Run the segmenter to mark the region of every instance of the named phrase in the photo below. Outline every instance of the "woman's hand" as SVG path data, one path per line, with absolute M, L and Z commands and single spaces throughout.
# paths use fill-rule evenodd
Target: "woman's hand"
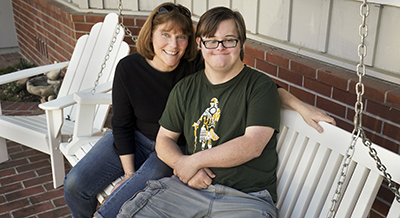
M 116 184 L 111 191 L 110 194 L 114 191 L 122 184 L 134 175 L 133 171 L 132 173 L 125 173 L 125 174 L 122 180 L 121 180 L 117 183 Z

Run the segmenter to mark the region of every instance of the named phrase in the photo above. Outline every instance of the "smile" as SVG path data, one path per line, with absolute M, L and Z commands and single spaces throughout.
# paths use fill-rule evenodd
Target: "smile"
M 169 55 L 175 55 L 179 53 L 177 52 L 171 52 L 164 50 L 165 53 Z

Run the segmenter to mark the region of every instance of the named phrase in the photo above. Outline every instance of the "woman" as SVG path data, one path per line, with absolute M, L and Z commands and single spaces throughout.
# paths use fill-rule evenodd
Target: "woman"
M 172 170 L 158 159 L 154 150 L 155 140 L 159 127 L 158 121 L 164 109 L 169 93 L 175 84 L 186 75 L 194 73 L 205 67 L 198 53 L 190 11 L 185 7 L 171 3 L 163 3 L 153 10 L 149 16 L 139 34 L 137 45 L 138 53 L 130 55 L 120 61 L 116 70 L 113 87 L 113 106 L 112 131 L 108 132 L 92 149 L 69 173 L 64 182 L 64 193 L 66 201 L 74 217 L 91 217 L 95 211 L 97 206 L 96 195 L 117 178 L 124 175 L 123 180 L 118 183 L 111 194 L 96 213 L 94 217 L 116 217 L 122 204 L 138 191 L 144 189 L 146 181 L 153 180 L 172 175 Z M 318 126 L 315 121 L 322 121 L 335 122 L 322 111 L 305 104 L 280 87 L 279 91 L 283 107 L 290 107 L 306 115 L 308 122 Z

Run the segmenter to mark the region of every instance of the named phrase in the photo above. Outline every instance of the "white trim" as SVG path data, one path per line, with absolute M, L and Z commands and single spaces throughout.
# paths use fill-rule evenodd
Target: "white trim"
M 380 4 L 385 5 L 397 7 L 400 7 L 400 1 L 398 0 L 369 0 L 366 2 L 371 3 Z M 362 2 L 362 0 L 354 0 L 357 1 Z
M 78 12 L 85 13 L 107 14 L 110 13 L 118 13 L 118 10 L 116 9 L 83 9 L 78 7 L 71 3 L 63 1 L 64 0 L 53 0 L 64 5 Z M 122 13 L 124 15 L 128 15 L 145 16 L 149 16 L 151 12 L 152 11 L 137 11 L 127 10 L 123 10 Z

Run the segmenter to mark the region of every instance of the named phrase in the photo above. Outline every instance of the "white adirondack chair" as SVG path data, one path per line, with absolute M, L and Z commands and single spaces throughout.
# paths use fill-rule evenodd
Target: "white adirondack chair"
M 105 18 L 104 22 L 97 23 L 92 28 L 89 35 L 85 35 L 79 38 L 76 45 L 70 61 L 48 66 L 38 67 L 13 73 L 0 77 L 0 84 L 40 74 L 55 69 L 61 69 L 68 66 L 66 73 L 57 98 L 58 99 L 39 105 L 46 112 L 45 115 L 33 116 L 4 116 L 0 116 L 0 162 L 8 160 L 6 140 L 11 140 L 40 151 L 50 155 L 52 169 L 54 188 L 62 185 L 65 176 L 64 159 L 59 149 L 59 144 L 68 140 L 72 135 L 74 131 L 74 122 L 81 122 L 75 118 L 75 113 L 73 93 L 80 91 L 89 93 L 94 85 L 99 73 L 113 37 L 116 28 L 119 21 L 118 16 L 114 13 L 110 13 Z M 111 90 L 111 82 L 113 78 L 116 65 L 118 61 L 129 53 L 129 46 L 123 40 L 125 31 L 121 30 L 117 36 L 105 68 L 99 81 L 100 85 L 96 88 L 96 92 L 106 92 Z M 109 105 L 96 108 L 96 114 L 92 117 L 93 121 L 91 126 L 86 128 L 95 133 L 101 131 L 107 117 Z M 69 115 L 70 121 L 64 118 Z

